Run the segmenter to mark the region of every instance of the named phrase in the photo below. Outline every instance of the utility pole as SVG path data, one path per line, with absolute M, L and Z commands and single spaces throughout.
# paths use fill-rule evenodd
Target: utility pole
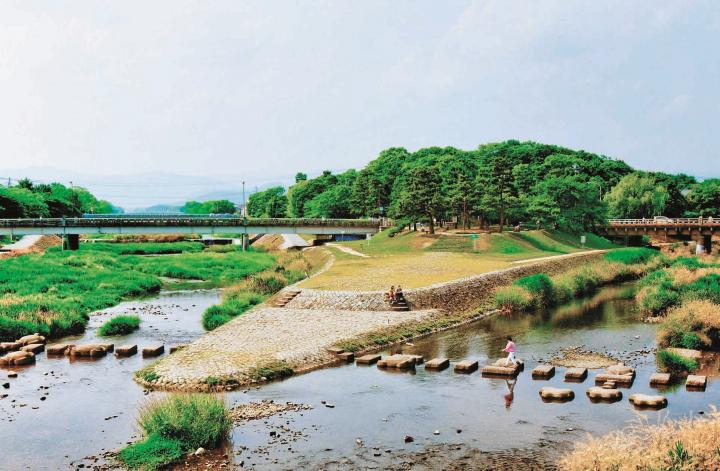
M 245 190 L 245 181 L 242 181 L 242 215 L 245 216 L 247 215 L 246 207 Z

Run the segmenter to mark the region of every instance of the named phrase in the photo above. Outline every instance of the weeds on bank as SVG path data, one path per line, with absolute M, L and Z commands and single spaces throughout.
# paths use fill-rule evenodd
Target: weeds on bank
M 97 251 L 115 254 L 116 255 L 157 255 L 168 254 L 191 253 L 201 252 L 205 247 L 203 243 L 199 242 L 140 242 L 118 243 L 108 243 L 100 242 L 98 243 L 91 243 L 81 244 L 80 251 Z
M 148 402 L 140 411 L 138 423 L 145 437 L 142 441 L 130 445 L 121 450 L 118 456 L 123 463 L 131 469 L 155 470 L 172 463 L 200 447 L 209 448 L 217 447 L 226 437 L 232 425 L 228 410 L 222 398 L 204 394 L 176 394 Z
M 671 351 L 665 350 L 661 350 L 657 353 L 656 358 L 661 368 L 675 376 L 681 376 L 687 373 L 692 373 L 697 369 L 698 365 L 696 361 L 684 357 Z
M 714 410 L 704 418 L 686 419 L 675 421 L 668 421 L 661 425 L 652 425 L 642 422 L 620 431 L 613 432 L 603 437 L 590 439 L 589 441 L 575 445 L 575 449 L 560 460 L 559 467 L 562 471 L 601 470 L 634 471 L 639 470 L 676 471 L 717 469 L 717 464 L 720 460 L 720 414 Z
M 133 332 L 139 328 L 141 321 L 140 317 L 136 315 L 124 315 L 122 316 L 118 316 L 110 319 L 101 326 L 98 332 L 100 336 L 112 336 L 127 335 Z
M 264 379 L 268 381 L 285 378 L 293 375 L 294 371 L 285 361 L 278 361 L 265 364 L 253 369 L 249 373 L 250 380 L 260 381 Z

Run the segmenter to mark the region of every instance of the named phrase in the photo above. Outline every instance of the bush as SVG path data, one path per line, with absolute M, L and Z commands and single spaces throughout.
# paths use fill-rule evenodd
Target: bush
M 659 345 L 663 347 L 674 347 L 698 349 L 720 349 L 720 318 L 717 314 L 720 307 L 708 301 L 691 301 L 669 312 L 666 320 L 658 330 L 657 335 Z
M 696 370 L 698 366 L 696 361 L 684 357 L 676 353 L 666 350 L 660 350 L 657 354 L 657 359 L 661 367 L 675 376 L 687 373 L 691 373 Z
M 680 289 L 685 299 L 698 300 L 709 300 L 716 304 L 720 304 L 720 275 L 716 273 L 712 273 L 698 279 Z
M 239 291 L 230 291 L 225 296 L 225 298 L 221 304 L 211 306 L 203 313 L 202 320 L 203 327 L 207 330 L 213 330 L 245 312 L 254 306 L 263 302 L 264 297 L 254 293 Z
M 127 335 L 140 328 L 141 319 L 137 315 L 131 316 L 126 315 L 124 316 L 118 316 L 110 319 L 101 326 L 98 332 L 100 336 L 106 336 Z
M 138 422 L 146 437 L 143 441 L 131 445 L 120 451 L 119 456 L 125 464 L 134 469 L 157 469 L 173 462 L 187 453 L 195 450 L 200 447 L 211 448 L 217 447 L 227 436 L 232 424 L 228 411 L 222 399 L 211 395 L 190 394 L 186 395 L 171 395 L 148 403 L 141 409 Z
M 263 272 L 257 274 L 251 275 L 248 280 L 251 290 L 266 295 L 271 295 L 283 289 L 288 284 L 286 279 L 281 273 L 275 272 Z
M 545 274 L 541 273 L 520 278 L 514 282 L 514 285 L 519 286 L 531 293 L 536 304 L 543 304 L 551 300 L 553 296 L 553 284 L 550 278 Z
M 500 309 L 510 311 L 519 311 L 529 309 L 533 304 L 533 298 L 532 294 L 522 287 L 518 286 L 506 286 L 497 289 L 494 296 L 495 305 Z
M 130 445 L 121 450 L 118 456 L 123 463 L 130 469 L 156 470 L 165 466 L 182 458 L 185 454 L 182 445 L 178 440 L 170 439 L 157 435 L 150 435 L 144 440 Z
M 648 262 L 659 255 L 658 251 L 646 248 L 625 248 L 621 249 L 615 250 L 606 253 L 604 257 L 606 261 L 615 263 L 632 264 L 642 264 Z

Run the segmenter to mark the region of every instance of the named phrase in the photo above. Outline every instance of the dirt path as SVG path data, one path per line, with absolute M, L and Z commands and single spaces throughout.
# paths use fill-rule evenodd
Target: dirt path
M 511 263 L 515 264 L 519 264 L 551 260 L 575 257 L 593 253 L 598 254 L 608 252 L 608 250 L 585 250 L 587 251 L 576 252 L 568 254 L 563 254 L 559 255 L 536 258 L 526 259 L 514 261 Z
M 341 251 L 350 255 L 356 256 L 358 257 L 369 258 L 369 256 L 368 255 L 357 251 L 351 248 L 338 244 L 333 243 L 329 243 L 325 245 L 336 248 Z
M 239 317 L 204 336 L 187 347 L 168 356 L 155 366 L 154 371 L 160 377 L 157 383 L 150 386 L 160 389 L 192 390 L 204 387 L 207 377 L 232 378 L 242 383 L 249 383 L 254 369 L 282 360 L 295 370 L 306 370 L 332 363 L 337 359 L 325 349 L 340 340 L 352 338 L 366 332 L 411 321 L 418 321 L 436 312 L 432 311 L 386 312 L 370 311 L 348 311 L 272 308 L 263 306 Z

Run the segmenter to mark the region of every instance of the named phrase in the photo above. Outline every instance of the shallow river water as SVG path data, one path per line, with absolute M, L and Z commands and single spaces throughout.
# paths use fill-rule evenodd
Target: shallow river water
M 649 377 L 654 371 L 655 326 L 639 323 L 628 286 L 604 288 L 594 296 L 543 312 L 492 317 L 391 350 L 424 355 L 427 359 L 444 355 L 452 361 L 477 358 L 481 365 L 500 356 L 507 334 L 515 337 L 520 356 L 526 359 L 526 369 L 518 378 L 511 395 L 506 380 L 483 378 L 479 372 L 465 376 L 451 371 L 429 372 L 421 366 L 413 373 L 395 373 L 353 364 L 320 370 L 261 387 L 226 394 L 229 405 L 268 400 L 309 404 L 314 409 L 248 422 L 234 429 L 229 451 L 234 464 L 259 469 L 315 469 L 400 468 L 432 449 L 440 449 L 443 456 L 469 449 L 484 453 L 505 450 L 530 450 L 530 455 L 566 449 L 570 442 L 618 428 L 641 419 L 653 423 L 668 417 L 693 416 L 720 402 L 720 381 L 712 378 L 705 392 L 687 392 L 681 384 L 664 391 L 669 401 L 668 409 L 636 412 L 626 399 L 633 392 L 655 393 L 649 386 Z M 148 361 L 138 355 L 121 361 L 111 356 L 96 361 L 71 363 L 66 359 L 46 359 L 42 353 L 36 365 L 22 370 L 0 402 L 1 469 L 66 469 L 82 458 L 118 448 L 135 438 L 135 413 L 147 396 L 132 380 L 132 373 Z M 189 341 L 203 333 L 198 320 L 205 307 L 218 301 L 218 291 L 162 293 L 158 298 L 123 304 L 94 317 L 82 342 L 91 341 L 99 324 L 112 313 L 126 312 L 134 306 L 144 320 L 141 330 L 126 339 L 114 339 L 116 345 L 127 342 L 142 345 L 160 341 L 168 346 Z M 530 370 L 559 349 L 574 346 L 605 352 L 637 367 L 637 378 L 620 403 L 592 404 L 584 393 L 593 384 L 594 370 L 583 384 L 563 383 L 564 367 L 549 381 L 532 380 Z M 537 392 L 544 384 L 574 388 L 577 397 L 567 404 L 543 404 Z M 405 443 L 404 436 L 413 436 L 413 442 Z M 47 400 L 39 400 L 47 392 Z

